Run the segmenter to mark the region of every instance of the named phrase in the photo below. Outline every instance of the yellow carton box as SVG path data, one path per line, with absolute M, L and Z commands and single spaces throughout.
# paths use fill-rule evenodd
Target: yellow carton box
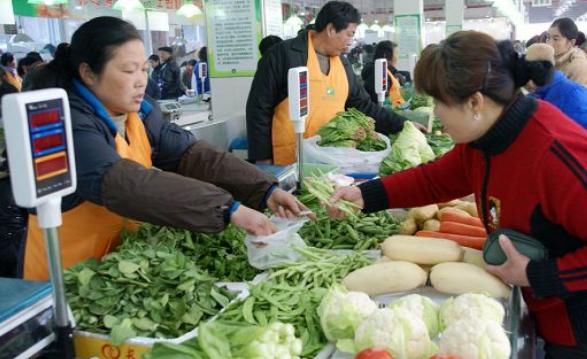
M 197 336 L 197 328 L 178 338 L 170 339 L 156 339 L 139 337 L 130 339 L 117 347 L 113 344 L 109 336 L 105 335 L 79 331 L 74 332 L 74 340 L 76 359 L 92 359 L 96 358 L 103 359 L 141 359 L 145 353 L 148 353 L 156 342 L 169 342 L 178 344 L 193 338 Z

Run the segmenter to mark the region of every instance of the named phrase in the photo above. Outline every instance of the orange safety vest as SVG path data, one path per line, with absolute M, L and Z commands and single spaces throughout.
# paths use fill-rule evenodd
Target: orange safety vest
M 22 80 L 17 74 L 13 74 L 13 73 L 9 71 L 5 71 L 6 73 L 6 78 L 7 82 L 13 86 L 20 92 L 22 89 Z
M 396 107 L 401 105 L 405 103 L 405 101 L 401 94 L 401 86 L 399 82 L 395 76 L 390 72 L 392 71 L 387 70 L 387 74 L 391 79 L 392 85 L 389 91 L 389 96 L 390 102 L 392 105 L 392 107 Z
M 86 201 L 62 215 L 63 223 L 59 230 L 60 250 L 64 269 L 71 267 L 77 263 L 93 257 L 99 259 L 106 254 L 118 244 L 121 231 L 126 228 L 131 229 L 137 227 L 135 223 L 109 211 L 106 207 Z M 126 136 L 129 142 L 117 133 L 115 137 L 116 151 L 122 158 L 132 160 L 148 168 L 152 167 L 151 156 L 151 147 L 142 121 L 136 113 L 130 113 L 126 122 Z M 24 278 L 30 280 L 48 280 L 47 258 L 42 231 L 39 227 L 37 216 L 29 215 L 24 268 Z
M 308 36 L 308 57 L 307 64 L 309 75 L 309 113 L 306 121 L 305 138 L 312 137 L 324 124 L 329 122 L 336 114 L 345 110 L 345 105 L 349 92 L 349 85 L 347 75 L 341 60 L 338 56 L 330 57 L 330 70 L 328 75 L 323 74 L 313 45 L 311 32 Z M 286 97 L 275 109 L 272 125 L 273 162 L 277 165 L 287 165 L 296 162 L 296 143 L 294 129 L 289 117 L 288 99 Z

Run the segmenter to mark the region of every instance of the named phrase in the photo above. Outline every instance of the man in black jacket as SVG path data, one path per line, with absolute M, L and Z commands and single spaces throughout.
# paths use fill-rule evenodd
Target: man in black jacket
M 289 69 L 300 66 L 308 66 L 310 81 L 310 112 L 308 116 L 305 137 L 313 136 L 319 127 L 332 119 L 337 112 L 354 107 L 376 120 L 376 131 L 387 134 L 399 132 L 403 127 L 404 118 L 384 109 L 373 103 L 357 79 L 348 60 L 342 54 L 347 50 L 353 39 L 356 28 L 360 20 L 360 13 L 350 4 L 345 2 L 331 1 L 324 5 L 318 14 L 314 29 L 303 31 L 296 38 L 279 43 L 260 60 L 247 101 L 246 112 L 247 131 L 249 144 L 249 159 L 261 163 L 287 164 L 295 162 L 295 137 L 287 113 L 287 75 Z
M 172 55 L 173 51 L 171 47 L 162 47 L 158 49 L 161 62 L 161 66 L 159 70 L 159 81 L 161 92 L 161 99 L 176 99 L 184 94 L 181 88 L 181 82 L 180 69 Z

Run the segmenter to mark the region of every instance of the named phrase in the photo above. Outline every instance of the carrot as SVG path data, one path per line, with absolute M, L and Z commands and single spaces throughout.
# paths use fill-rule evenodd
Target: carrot
M 421 230 L 416 233 L 416 237 L 422 237 L 435 238 L 446 239 L 451 240 L 462 246 L 477 249 L 482 249 L 485 241 L 487 237 L 478 237 L 462 235 L 429 231 Z
M 442 221 L 438 230 L 439 232 L 455 234 L 465 235 L 477 237 L 486 237 L 487 234 L 484 228 L 477 226 L 473 225 L 469 225 L 456 222 L 448 221 Z
M 441 210 L 438 218 L 442 221 L 454 222 L 462 224 L 480 227 L 484 227 L 480 219 L 469 215 L 465 215 L 462 210 L 455 210 L 450 208 L 446 208 Z

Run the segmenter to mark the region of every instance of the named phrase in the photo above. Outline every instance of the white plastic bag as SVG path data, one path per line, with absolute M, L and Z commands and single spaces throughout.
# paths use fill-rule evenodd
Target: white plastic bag
M 280 264 L 294 262 L 303 257 L 293 249 L 296 247 L 306 247 L 305 241 L 296 233 L 303 227 L 307 220 L 306 218 L 291 220 L 272 216 L 271 220 L 279 231 L 269 236 L 257 236 L 247 235 L 245 240 L 249 264 L 254 267 L 262 270 L 270 268 Z
M 382 151 L 370 152 L 360 151 L 354 148 L 332 147 L 323 147 L 319 146 L 320 136 L 314 136 L 303 141 L 303 149 L 304 161 L 308 163 L 320 163 L 334 165 L 338 166 L 343 173 L 363 172 L 370 173 L 378 173 L 380 164 L 383 160 L 391 151 L 391 146 L 389 138 L 381 134 L 377 135 L 386 142 L 386 149 Z

